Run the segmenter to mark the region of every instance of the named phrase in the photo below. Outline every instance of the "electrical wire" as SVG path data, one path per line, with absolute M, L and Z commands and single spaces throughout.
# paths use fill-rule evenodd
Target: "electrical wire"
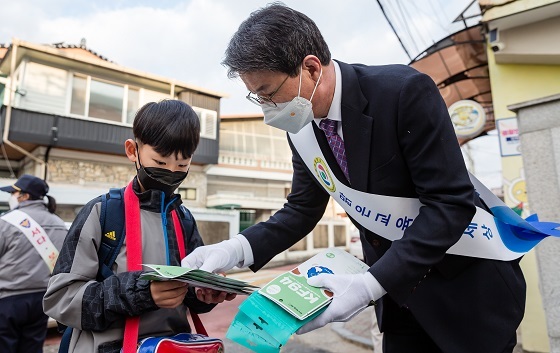
M 449 16 L 448 15 L 445 11 L 445 7 L 444 4 L 441 3 L 440 0 L 436 0 L 438 4 L 438 6 L 436 6 L 436 8 L 442 15 L 444 25 L 445 24 L 447 24 L 447 29 L 446 29 L 448 32 L 450 25 L 450 21 L 448 20 Z
M 416 41 L 412 35 L 412 34 L 408 25 L 408 22 L 404 13 L 402 9 L 400 0 L 395 0 L 398 9 L 400 14 L 402 17 L 404 25 L 404 27 L 409 36 L 414 47 L 417 53 L 419 52 L 419 48 L 416 43 Z
M 433 16 L 431 14 L 427 13 L 419 6 L 418 7 L 418 2 L 414 0 L 409 0 L 409 3 L 411 3 L 417 11 L 421 12 L 426 18 L 432 18 L 433 20 Z M 447 32 L 447 29 L 441 24 L 439 16 L 436 15 L 436 20 L 431 22 L 434 22 L 442 31 Z M 432 1 L 431 0 L 427 0 L 428 3 L 432 9 L 433 13 L 437 13 L 433 9 Z M 431 39 L 434 37 L 430 35 Z
M 407 47 L 408 47 L 412 50 L 418 51 L 417 50 L 414 45 L 413 39 L 410 33 L 407 32 L 406 24 L 405 21 L 400 14 L 397 8 L 396 0 L 391 0 L 393 1 L 388 1 L 389 12 L 393 18 L 396 26 L 402 34 L 403 40 L 407 43 Z
M 429 0 L 427 1 L 432 11 L 436 16 L 438 25 L 444 32 L 447 32 L 447 28 L 445 28 L 445 25 L 447 21 L 444 14 L 443 14 L 443 10 L 441 9 L 441 5 L 438 0 L 437 1 L 440 6 L 436 6 L 435 8 L 432 0 Z M 444 17 L 440 17 L 440 13 L 441 15 L 442 13 Z M 413 0 L 412 3 L 415 4 L 415 1 Z
M 393 24 L 387 15 L 380 0 L 376 0 L 383 14 L 390 26 L 402 47 L 409 59 L 409 60 L 413 60 L 409 53 L 401 38 L 395 28 Z
M 417 28 L 416 22 L 412 16 L 410 15 L 409 10 L 407 6 L 403 5 L 403 12 L 406 17 L 404 18 L 408 17 L 409 21 L 412 25 L 413 28 L 418 35 L 420 42 L 424 42 L 422 44 L 422 48 L 425 49 L 432 45 L 434 42 L 431 37 L 428 30 L 422 30 L 422 32 L 418 26 Z M 425 21 L 423 21 L 419 22 L 423 25 L 425 24 Z M 424 35 L 427 34 L 428 38 L 428 40 L 427 41 Z

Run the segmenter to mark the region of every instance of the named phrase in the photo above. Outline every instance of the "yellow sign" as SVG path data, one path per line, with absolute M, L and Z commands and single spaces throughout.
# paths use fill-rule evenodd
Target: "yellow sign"
M 478 102 L 471 100 L 461 100 L 454 103 L 448 108 L 449 114 L 455 130 L 457 137 L 462 138 L 470 138 L 479 135 L 484 129 L 486 121 L 486 114 L 483 107 Z

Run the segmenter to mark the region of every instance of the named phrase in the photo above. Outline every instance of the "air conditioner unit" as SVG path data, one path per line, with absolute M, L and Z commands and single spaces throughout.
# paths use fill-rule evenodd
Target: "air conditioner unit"
M 200 137 L 204 138 L 216 140 L 217 136 L 217 129 L 218 125 L 217 116 L 217 111 L 201 108 L 194 106 L 193 105 L 193 109 L 198 116 L 200 120 L 200 124 L 201 132 Z

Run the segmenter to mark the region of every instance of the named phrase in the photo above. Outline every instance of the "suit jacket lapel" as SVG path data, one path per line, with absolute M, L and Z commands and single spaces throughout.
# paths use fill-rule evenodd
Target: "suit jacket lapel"
M 372 141 L 374 122 L 374 118 L 362 113 L 368 103 L 361 91 L 359 82 L 355 72 L 351 65 L 336 61 L 340 67 L 342 78 L 342 102 L 341 106 L 342 122 L 342 128 L 349 175 L 352 188 L 363 191 L 367 191 L 369 174 L 370 156 L 372 152 Z

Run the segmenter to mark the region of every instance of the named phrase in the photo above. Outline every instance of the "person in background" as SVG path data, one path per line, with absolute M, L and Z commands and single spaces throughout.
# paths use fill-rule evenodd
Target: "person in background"
M 48 194 L 49 187 L 45 181 L 32 175 L 24 174 L 12 185 L 0 187 L 1 191 L 10 193 L 9 204 L 11 210 L 0 217 L 0 353 L 42 353 L 47 331 L 48 316 L 43 312 L 42 302 L 52 270 L 67 233 L 65 223 L 56 214 L 56 200 Z M 47 204 L 43 201 L 47 197 Z
M 375 305 L 385 353 L 441 352 L 450 353 L 511 353 L 516 345 L 516 331 L 524 314 L 525 300 L 525 282 L 518 260 L 504 261 L 472 255 L 452 255 L 447 251 L 462 238 L 478 209 L 489 211 L 477 194 L 468 174 L 446 106 L 436 85 L 430 77 L 404 65 L 369 66 L 332 60 L 328 46 L 316 25 L 309 17 L 280 3 L 273 3 L 252 13 L 240 26 L 229 42 L 223 62 L 231 78 L 240 77 L 249 91 L 247 98 L 262 108 L 265 123 L 286 131 L 293 155 L 292 189 L 284 206 L 269 219 L 246 229 L 232 239 L 197 249 L 181 262 L 187 267 L 219 272 L 238 266 L 259 270 L 277 254 L 289 248 L 311 232 L 323 216 L 331 194 L 344 207 L 353 200 L 351 207 L 345 208 L 360 231 L 366 263 L 371 266 L 366 273 L 354 275 L 318 275 L 307 280 L 310 285 L 330 289 L 335 295 L 327 309 L 296 332 L 300 335 L 335 321 L 342 322 L 350 320 L 369 305 Z M 414 211 L 405 211 L 399 206 L 408 199 L 417 199 L 419 206 Z M 364 45 L 376 46 L 374 38 Z M 378 208 L 397 205 L 384 212 Z M 336 28 L 341 34 L 346 32 L 344 28 Z

